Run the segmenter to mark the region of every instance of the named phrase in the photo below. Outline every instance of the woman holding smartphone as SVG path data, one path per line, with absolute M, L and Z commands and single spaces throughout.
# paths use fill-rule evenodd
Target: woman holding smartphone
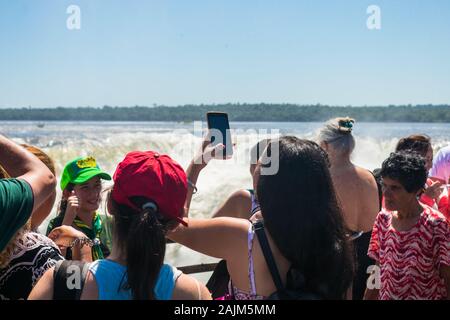
M 263 228 L 283 285 L 286 290 L 312 294 L 323 299 L 344 299 L 347 295 L 353 274 L 351 255 L 348 240 L 345 234 L 342 214 L 337 202 L 328 167 L 327 155 L 316 143 L 288 136 L 270 142 L 262 157 L 267 157 L 275 147 L 279 146 L 279 158 L 272 161 L 278 161 L 279 169 L 277 173 L 270 175 L 260 174 L 264 171 L 266 161 L 258 161 L 255 172 L 258 177 L 257 190 L 263 221 Z M 168 234 L 169 238 L 201 253 L 226 260 L 230 277 L 228 298 L 254 300 L 267 298 L 278 291 L 273 279 L 264 255 L 253 224 L 249 220 L 227 217 L 221 217 L 212 219 L 188 219 L 188 227 L 181 227 Z M 195 160 L 188 170 L 188 178 L 194 185 L 201 170 L 206 167 L 206 163 L 199 164 Z M 189 205 L 193 190 L 189 190 L 187 203 Z

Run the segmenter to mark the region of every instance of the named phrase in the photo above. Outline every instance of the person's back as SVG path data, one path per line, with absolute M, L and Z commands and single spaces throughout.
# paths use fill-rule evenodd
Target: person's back
M 368 279 L 367 268 L 375 262 L 367 257 L 367 252 L 370 240 L 372 228 L 380 208 L 380 202 L 378 186 L 374 176 L 369 170 L 356 166 L 351 162 L 350 157 L 355 146 L 355 141 L 352 133 L 354 120 L 349 118 L 336 118 L 328 121 L 321 130 L 319 136 L 320 146 L 328 153 L 331 165 L 330 170 L 333 183 L 349 235 L 354 240 L 353 244 L 357 261 L 356 275 L 354 279 L 353 299 L 362 299 L 365 291 L 367 277 Z
M 132 291 L 127 282 L 127 267 L 121 263 L 108 259 L 100 259 L 86 265 L 88 269 L 79 300 L 131 300 L 135 299 Z M 211 295 L 205 286 L 192 277 L 183 273 L 175 268 L 167 264 L 163 264 L 159 272 L 153 291 L 153 299 L 160 300 L 206 300 L 211 299 Z M 34 288 L 28 298 L 30 300 L 52 300 L 63 299 L 62 295 L 68 295 L 72 296 L 71 290 L 64 289 L 64 292 L 58 291 L 61 296 L 55 297 L 55 290 L 56 282 L 55 275 L 55 267 L 48 269 Z M 64 282 L 69 279 L 63 279 Z M 69 299 L 78 299 L 73 297 Z
M 350 230 L 356 232 L 361 232 L 365 233 L 371 231 L 379 209 L 378 188 L 376 181 L 371 172 L 366 169 L 353 165 L 342 167 L 335 167 L 332 165 L 330 169 L 333 182 L 339 202 L 341 206 L 345 223 Z
M 127 279 L 126 274 L 126 266 L 105 258 L 94 262 L 89 265 L 89 271 L 81 297 L 82 300 L 132 300 L 133 296 L 131 290 L 126 287 Z M 154 289 L 154 295 L 156 300 L 166 300 L 177 299 L 196 300 L 205 299 L 209 294 L 195 279 L 185 275 L 180 271 L 165 263 L 161 268 Z M 189 288 L 195 290 L 186 290 L 187 286 Z
M 33 287 L 45 272 L 59 261 L 63 259 L 57 246 L 48 238 L 40 234 L 28 231 L 29 225 L 20 230 L 15 239 L 11 242 L 6 250 L 8 253 L 8 263 L 2 267 L 0 263 L 0 300 L 13 300 L 26 299 L 30 293 Z
M 378 187 L 374 177 L 367 169 L 361 168 L 353 165 L 345 168 L 335 168 L 331 167 L 331 174 L 336 192 L 342 211 L 345 223 L 350 233 L 350 237 L 354 238 L 353 242 L 357 264 L 356 273 L 353 286 L 352 298 L 356 300 L 363 299 L 367 281 L 369 275 L 367 268 L 374 264 L 374 260 L 367 256 L 367 251 L 369 246 L 373 225 L 380 208 L 379 193 Z
M 237 292 L 241 295 L 234 298 L 243 299 L 253 299 L 266 298 L 276 291 L 276 287 L 272 279 L 269 268 L 262 252 L 261 245 L 254 232 L 252 231 L 253 242 L 249 250 L 239 250 L 243 256 L 240 262 L 236 262 L 229 267 L 230 276 L 233 281 L 232 283 L 235 296 Z M 270 234 L 264 229 L 267 238 L 278 269 L 281 275 L 287 275 L 292 263 L 284 257 L 274 242 Z M 286 276 L 281 277 L 284 286 L 286 283 Z M 243 270 L 249 270 L 249 272 L 243 272 Z M 254 280 L 254 288 L 251 287 Z M 249 266 L 249 261 L 253 262 Z
M 350 157 L 356 144 L 352 135 L 354 120 L 347 118 L 336 118 L 329 120 L 321 130 L 319 136 L 320 145 L 328 153 L 331 165 L 330 170 L 340 205 L 343 211 L 344 218 L 347 228 L 354 232 L 368 232 L 372 230 L 373 224 L 379 211 L 379 196 L 377 183 L 373 175 L 369 170 L 356 166 L 351 162 Z

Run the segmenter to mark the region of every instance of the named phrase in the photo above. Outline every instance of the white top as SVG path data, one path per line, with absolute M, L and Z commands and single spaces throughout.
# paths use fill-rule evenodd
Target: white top
M 432 168 L 430 172 L 430 177 L 435 177 L 444 180 L 446 184 L 450 183 L 449 179 L 450 177 L 450 144 L 449 146 L 441 148 L 438 152 L 434 158 Z

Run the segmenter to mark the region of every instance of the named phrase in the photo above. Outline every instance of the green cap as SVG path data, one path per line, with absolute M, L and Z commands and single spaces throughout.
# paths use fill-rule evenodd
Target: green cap
M 111 180 L 111 176 L 105 172 L 103 172 L 97 164 L 95 158 L 90 156 L 88 157 L 83 157 L 77 158 L 73 160 L 66 164 L 63 171 L 60 184 L 61 189 L 64 190 L 69 183 L 78 184 L 83 183 L 96 176 L 98 176 L 102 179 L 107 180 Z

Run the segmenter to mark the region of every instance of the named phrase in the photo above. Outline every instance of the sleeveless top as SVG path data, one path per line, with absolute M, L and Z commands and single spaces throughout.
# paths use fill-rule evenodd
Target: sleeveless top
M 126 267 L 114 261 L 106 259 L 100 259 L 90 264 L 89 270 L 93 275 L 97 284 L 98 290 L 98 296 L 99 300 L 132 300 L 132 295 L 131 290 L 122 288 L 123 284 L 126 284 L 127 279 L 126 272 Z M 155 298 L 158 300 L 171 300 L 176 281 L 182 272 L 167 264 L 164 264 L 161 269 L 154 290 Z
M 249 266 L 248 273 L 250 288 L 250 292 L 245 291 L 237 288 L 233 286 L 230 279 L 229 286 L 229 293 L 233 296 L 235 300 L 262 300 L 267 298 L 265 296 L 257 295 L 256 290 L 254 267 L 252 253 L 253 241 L 255 233 L 254 234 L 253 224 L 250 223 L 248 231 L 248 252 Z

